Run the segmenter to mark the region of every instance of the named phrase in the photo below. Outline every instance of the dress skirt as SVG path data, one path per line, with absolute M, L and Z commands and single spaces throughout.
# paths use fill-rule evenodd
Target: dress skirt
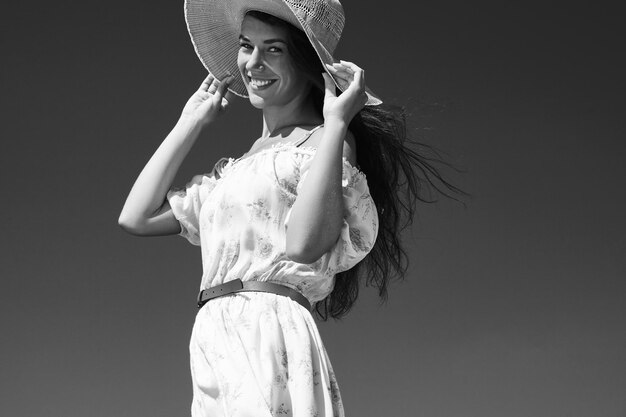
M 343 417 L 344 413 L 337 381 L 316 325 L 309 311 L 288 297 L 267 293 L 246 292 L 229 295 L 211 300 L 200 309 L 196 317 L 190 344 L 190 357 L 193 388 L 192 417 Z

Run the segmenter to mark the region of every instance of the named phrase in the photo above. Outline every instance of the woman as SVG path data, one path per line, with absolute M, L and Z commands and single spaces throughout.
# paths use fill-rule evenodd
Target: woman
M 138 176 L 118 221 L 125 230 L 136 235 L 181 235 L 202 248 L 203 270 L 199 309 L 190 342 L 191 364 L 194 393 L 192 416 L 344 416 L 343 407 L 335 376 L 311 314 L 311 303 L 322 317 L 339 317 L 349 311 L 358 293 L 360 270 L 367 283 L 376 285 L 383 297 L 389 278 L 404 273 L 403 253 L 397 237 L 402 212 L 410 222 L 420 186 L 439 176 L 426 161 L 403 145 L 403 119 L 377 105 L 381 103 L 365 86 L 363 70 L 351 62 L 335 62 L 331 56 L 343 26 L 343 11 L 338 1 L 248 0 L 238 2 L 215 0 L 187 0 L 186 19 L 196 50 L 211 73 L 185 106 L 179 121 Z M 175 174 L 201 132 L 228 108 L 227 91 L 244 96 L 263 113 L 263 132 L 245 155 L 237 160 L 222 158 L 209 174 L 195 176 L 183 190 L 170 189 Z M 398 194 L 402 180 L 406 180 L 404 200 Z

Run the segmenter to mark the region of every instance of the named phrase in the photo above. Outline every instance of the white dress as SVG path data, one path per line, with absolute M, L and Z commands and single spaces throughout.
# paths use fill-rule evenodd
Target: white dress
M 347 270 L 363 259 L 373 246 L 378 230 L 378 216 L 364 174 L 344 159 L 343 174 L 344 221 L 340 236 L 334 247 L 313 264 L 301 264 L 289 260 L 285 253 L 286 230 L 289 222 L 289 213 L 315 154 L 315 148 L 299 146 L 311 132 L 296 143 L 283 143 L 236 160 L 223 158 L 210 173 L 196 176 L 182 189 L 171 189 L 167 196 L 175 216 L 180 222 L 182 235 L 195 245 L 201 245 L 203 272 L 200 289 L 212 287 L 234 279 L 276 282 L 298 290 L 314 305 L 333 290 L 335 273 Z M 198 311 L 190 340 L 190 358 L 193 388 L 192 417 L 260 417 L 281 416 L 304 417 L 342 417 L 344 410 L 335 376 L 311 313 L 290 298 L 269 293 L 243 292 L 210 300 Z

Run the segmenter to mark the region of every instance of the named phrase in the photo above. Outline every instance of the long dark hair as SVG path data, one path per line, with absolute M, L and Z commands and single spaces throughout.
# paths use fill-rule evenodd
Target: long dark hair
M 437 196 L 441 195 L 455 199 L 465 193 L 445 179 L 435 166 L 441 164 L 449 166 L 435 149 L 425 144 L 413 141 L 407 137 L 406 114 L 402 107 L 380 105 L 364 107 L 351 122 L 348 128 L 357 139 L 356 156 L 358 168 L 366 175 L 370 193 L 376 206 L 379 220 L 378 237 L 370 253 L 360 262 L 349 270 L 337 274 L 334 289 L 328 297 L 316 305 L 316 312 L 325 321 L 329 316 L 338 319 L 349 311 L 357 299 L 361 280 L 368 286 L 375 286 L 382 300 L 386 300 L 388 283 L 395 278 L 403 279 L 408 266 L 408 258 L 401 244 L 399 232 L 412 223 L 418 202 L 435 202 Z M 284 21 L 266 13 L 251 10 L 247 14 L 270 25 L 285 28 L 288 32 L 287 46 L 296 68 L 306 74 L 312 85 L 310 96 L 321 115 L 324 93 L 323 68 L 319 58 L 303 31 Z

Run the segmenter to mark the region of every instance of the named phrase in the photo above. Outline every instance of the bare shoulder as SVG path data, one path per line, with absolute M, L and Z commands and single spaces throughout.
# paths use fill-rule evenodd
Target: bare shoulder
M 356 165 L 356 141 L 354 135 L 348 130 L 344 139 L 343 151 L 343 155 L 348 161 L 352 166 Z M 321 127 L 312 134 L 310 138 L 306 141 L 304 145 L 307 146 L 317 147 L 321 141 L 323 137 L 325 128 Z

